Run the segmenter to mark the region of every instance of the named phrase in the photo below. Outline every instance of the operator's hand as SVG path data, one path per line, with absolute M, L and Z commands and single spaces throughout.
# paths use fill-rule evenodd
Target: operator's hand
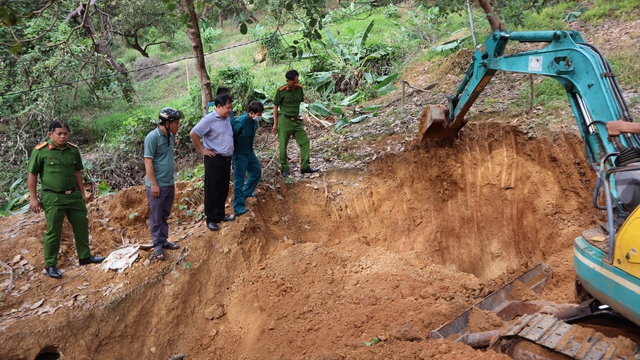
M 202 153 L 203 156 L 213 157 L 215 156 L 215 152 L 211 150 L 207 149 L 204 149 Z
M 151 194 L 154 198 L 158 198 L 160 194 L 160 190 L 158 185 L 157 184 L 153 185 L 153 183 L 150 188 L 151 192 Z
M 277 134 L 277 124 L 274 124 L 272 128 L 272 132 L 273 134 Z
M 629 122 L 628 122 L 620 120 L 616 121 L 611 121 L 606 123 L 606 128 L 609 135 L 610 136 L 617 136 L 624 132 L 629 132 L 626 128 L 629 123 Z
M 35 213 L 39 213 L 41 208 L 41 204 L 39 200 L 40 199 L 30 199 L 29 208 L 29 210 Z

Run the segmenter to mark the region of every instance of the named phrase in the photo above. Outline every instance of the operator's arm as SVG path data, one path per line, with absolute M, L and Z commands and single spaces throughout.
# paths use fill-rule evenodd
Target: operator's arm
M 273 110 L 274 122 L 272 130 L 272 133 L 276 134 L 277 133 L 278 115 L 278 106 L 276 105 L 274 105 Z
M 29 172 L 28 175 L 28 188 L 30 195 L 29 210 L 37 214 L 40 210 L 41 204 L 38 198 L 36 190 L 37 186 L 37 180 L 38 174 Z
M 82 172 L 81 170 L 77 170 L 75 171 L 76 185 L 77 187 L 80 192 L 81 192 L 83 200 L 86 202 L 87 200 L 86 194 L 85 193 L 83 181 Z
M 154 198 L 158 198 L 160 194 L 160 190 L 155 176 L 155 171 L 153 163 L 153 159 L 148 157 L 145 157 L 144 159 L 146 175 L 150 182 L 151 186 L 151 193 Z
M 609 136 L 616 136 L 622 133 L 629 133 L 636 134 L 640 135 L 640 123 L 636 123 L 622 120 L 615 121 L 611 121 L 606 123 L 607 133 L 608 131 Z
M 211 150 L 207 149 L 206 150 L 202 144 L 201 139 L 197 134 L 192 131 L 189 134 L 192 141 L 197 151 L 202 155 L 211 157 L 215 156 L 215 153 Z

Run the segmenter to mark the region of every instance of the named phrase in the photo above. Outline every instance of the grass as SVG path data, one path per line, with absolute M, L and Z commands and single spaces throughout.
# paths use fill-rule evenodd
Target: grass
M 612 16 L 619 18 L 622 20 L 631 20 L 639 18 L 640 0 L 596 0 L 591 8 L 582 15 L 581 19 L 584 21 L 590 21 L 594 23 L 600 23 L 605 17 Z

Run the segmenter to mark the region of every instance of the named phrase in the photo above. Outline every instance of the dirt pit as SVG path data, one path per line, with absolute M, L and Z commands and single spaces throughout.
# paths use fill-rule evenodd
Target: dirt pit
M 79 268 L 70 229 L 66 226 L 59 266 L 65 272 L 62 280 L 49 279 L 43 272 L 42 248 L 43 214 L 36 214 L 0 219 L 0 260 L 11 264 L 15 275 L 15 289 L 0 298 L 0 359 L 33 359 L 59 355 L 61 359 L 166 359 L 182 353 L 189 359 L 507 359 L 504 355 L 478 351 L 459 343 L 430 339 L 428 334 L 486 295 L 543 260 L 553 268 L 555 277 L 542 294 L 544 301 L 573 302 L 572 239 L 601 219 L 590 203 L 594 177 L 584 161 L 581 138 L 572 134 L 558 134 L 534 139 L 505 124 L 469 124 L 451 147 L 423 146 L 411 141 L 404 151 L 378 158 L 359 171 L 338 169 L 290 183 L 283 180 L 261 183 L 257 199 L 250 199 L 251 211 L 234 222 L 222 223 L 220 232 L 212 232 L 188 213 L 201 206 L 202 192 L 195 184 L 179 183 L 176 207 L 171 219 L 170 240 L 182 245 L 180 250 L 168 253 L 167 262 L 149 261 L 147 251 L 125 272 L 102 272 L 97 264 Z M 134 187 L 89 204 L 93 253 L 106 255 L 122 244 L 149 242 L 146 197 L 143 187 Z M 10 278 L 5 274 L 0 279 L 0 291 L 6 292 Z

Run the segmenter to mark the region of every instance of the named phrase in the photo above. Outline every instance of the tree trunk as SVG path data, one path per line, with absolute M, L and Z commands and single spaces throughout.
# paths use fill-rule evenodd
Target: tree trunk
M 218 14 L 219 28 L 222 29 L 223 27 L 223 14 L 222 9 L 219 8 L 218 10 Z
M 206 110 L 207 104 L 213 100 L 213 96 L 210 78 L 207 72 L 206 67 L 203 48 L 199 28 L 198 17 L 193 2 L 195 0 L 182 0 L 185 13 L 187 14 L 189 27 L 186 28 L 186 32 L 190 40 L 193 53 L 195 56 L 196 74 L 200 85 L 202 100 L 201 98 L 203 114 L 206 114 Z
M 128 70 L 121 64 L 117 62 L 110 52 L 106 44 L 99 39 L 99 35 L 96 33 L 88 13 L 84 11 L 84 4 L 80 3 L 79 7 L 73 12 L 68 15 L 66 20 L 68 21 L 72 18 L 75 18 L 83 27 L 87 35 L 92 41 L 94 45 L 94 52 L 102 56 L 108 66 L 120 73 L 117 80 L 122 89 L 124 100 L 131 104 L 135 99 L 135 91 L 128 77 Z
M 501 21 L 498 15 L 493 8 L 491 0 L 478 0 L 478 3 L 485 13 L 490 26 L 493 31 L 497 30 L 502 31 L 506 30 L 505 25 Z

